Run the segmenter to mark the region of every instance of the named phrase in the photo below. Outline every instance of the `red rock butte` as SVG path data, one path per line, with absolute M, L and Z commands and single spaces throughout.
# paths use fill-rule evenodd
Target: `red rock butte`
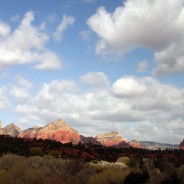
M 112 131 L 112 132 L 105 133 L 101 134 L 99 134 L 94 138 L 98 141 L 103 145 L 106 146 L 125 146 L 125 147 L 127 146 L 128 148 L 129 145 L 127 141 L 121 136 L 119 132 Z
M 19 135 L 19 137 L 24 138 L 30 138 L 43 139 L 47 139 L 59 141 L 63 143 L 67 143 L 72 142 L 73 144 L 77 144 L 80 140 L 80 136 L 77 130 L 74 129 L 70 127 L 67 123 L 60 119 L 58 119 L 58 120 L 43 127 L 36 127 L 30 128 L 26 130 L 21 132 Z

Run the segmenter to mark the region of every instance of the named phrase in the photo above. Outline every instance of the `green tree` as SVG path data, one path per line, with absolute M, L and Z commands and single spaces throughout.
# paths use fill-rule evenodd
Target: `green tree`
M 43 152 L 42 148 L 38 147 L 34 147 L 30 148 L 30 154 L 33 156 L 43 156 Z

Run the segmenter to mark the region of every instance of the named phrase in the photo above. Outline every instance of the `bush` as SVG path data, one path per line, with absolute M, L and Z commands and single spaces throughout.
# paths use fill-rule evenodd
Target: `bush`
M 148 172 L 138 173 L 133 172 L 129 174 L 125 179 L 124 184 L 144 184 L 148 182 L 149 178 L 149 176 Z
M 132 171 L 131 170 L 126 168 L 127 169 L 120 169 L 110 168 L 111 167 L 104 169 L 102 172 L 98 173 L 96 173 L 90 176 L 89 179 L 89 184 L 97 184 L 95 183 L 102 184 L 114 183 L 118 184 L 123 183 L 123 182 L 128 174 Z
M 43 153 L 42 148 L 38 147 L 34 147 L 30 148 L 30 154 L 33 156 L 43 156 Z

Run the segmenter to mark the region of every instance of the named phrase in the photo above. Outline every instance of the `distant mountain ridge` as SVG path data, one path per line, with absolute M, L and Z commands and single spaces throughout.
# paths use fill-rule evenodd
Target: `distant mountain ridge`
M 147 149 L 154 150 L 158 150 L 159 149 L 163 150 L 167 148 L 169 148 L 176 149 L 174 148 L 178 149 L 179 147 L 179 145 L 175 144 L 161 143 L 149 141 L 139 141 L 140 145 L 141 143 L 142 148 Z
M 59 119 L 54 122 L 50 123 L 49 123 L 43 127 L 34 126 L 23 131 L 19 128 L 13 123 L 10 124 L 3 128 L 2 127 L 1 128 L 2 124 L 0 120 L 0 134 L 5 134 L 9 135 L 13 137 L 18 136 L 22 138 L 26 138 L 47 139 L 59 141 L 63 143 L 67 143 L 72 142 L 73 144 L 77 144 L 80 142 L 87 144 L 87 143 L 97 145 L 99 145 L 117 147 L 131 147 L 147 149 L 156 150 L 160 149 L 162 150 L 167 148 L 178 149 L 184 149 L 184 139 L 180 144 L 180 146 L 176 144 L 170 144 L 162 143 L 147 141 L 141 141 L 133 140 L 129 142 L 124 138 L 123 138 L 119 132 L 115 131 L 99 134 L 94 137 L 86 137 L 82 135 L 79 134 L 78 131 L 70 127 L 67 123 L 60 119 Z

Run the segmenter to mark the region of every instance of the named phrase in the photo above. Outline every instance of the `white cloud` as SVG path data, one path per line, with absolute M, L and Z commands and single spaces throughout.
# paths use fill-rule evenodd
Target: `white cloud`
M 183 139 L 183 128 L 182 124 L 184 119 L 183 110 L 184 112 L 184 89 L 170 85 L 161 83 L 151 77 L 135 78 L 137 77 L 128 76 L 117 79 L 111 86 L 106 75 L 100 72 L 94 72 L 81 76 L 81 80 L 90 84 L 89 88 L 81 90 L 79 84 L 71 80 L 54 80 L 48 83 L 43 84 L 34 96 L 30 95 L 29 100 L 21 101 L 18 95 L 14 94 L 14 98 L 19 100 L 19 103 L 15 106 L 14 114 L 19 117 L 19 121 L 20 125 L 26 121 L 26 127 L 32 126 L 32 122 L 38 122 L 44 124 L 51 122 L 58 118 L 64 119 L 66 121 L 73 127 L 77 129 L 82 134 L 93 136 L 98 133 L 113 130 L 121 131 L 122 135 L 130 140 L 133 139 L 152 140 L 156 134 L 158 139 L 153 139 L 161 142 L 170 142 L 172 137 L 172 142 L 176 143 L 182 139 Z M 18 94 L 29 91 L 22 87 L 17 87 L 17 90 L 22 90 Z M 96 82 L 97 77 L 100 81 L 96 87 Z M 26 92 L 23 96 L 26 98 Z
M 9 34 L 11 30 L 10 31 L 10 26 L 7 24 L 1 21 L 0 22 L 0 40 L 3 39 L 5 39 Z
M 110 13 L 103 7 L 100 7 L 95 14 L 90 17 L 87 22 L 90 27 L 99 37 L 99 41 L 96 47 L 97 54 L 104 54 L 105 50 L 110 50 L 116 53 L 124 53 L 129 51 L 135 48 L 140 47 L 148 48 L 153 50 L 155 54 L 155 58 L 157 66 L 155 73 L 158 74 L 164 74 L 184 71 L 184 56 L 183 52 L 184 42 L 184 13 L 183 0 L 167 1 L 163 1 L 157 0 L 153 1 L 145 0 L 129 0 L 124 2 L 124 5 L 116 8 L 114 12 Z
M 0 38 L 0 52 L 2 53 L 0 56 L 0 67 L 6 67 L 11 65 L 22 64 L 33 64 L 33 67 L 37 69 L 43 69 L 52 70 L 59 69 L 62 67 L 62 63 L 57 55 L 46 47 L 46 44 L 49 40 L 49 36 L 40 29 L 39 27 L 33 26 L 32 21 L 33 23 L 34 17 L 34 12 L 27 12 L 18 27 L 10 33 L 10 26 L 7 24 L 0 24 L 0 35 L 2 35 L 4 39 L 2 41 Z
M 107 76 L 102 72 L 90 72 L 85 75 L 81 76 L 81 81 L 92 87 L 99 88 L 101 88 L 108 87 L 109 83 Z
M 128 96 L 130 97 L 134 96 L 143 95 L 147 90 L 147 88 L 145 84 L 133 77 L 126 77 L 124 78 L 118 79 L 113 85 L 112 89 L 114 94 L 117 96 L 124 97 Z
M 63 18 L 59 25 L 58 26 L 54 34 L 53 35 L 54 40 L 56 41 L 60 41 L 62 39 L 62 35 L 65 30 L 70 26 L 74 24 L 75 20 L 75 18 L 71 16 L 63 16 Z
M 144 61 L 139 62 L 137 70 L 140 72 L 145 72 L 146 71 L 148 67 L 148 63 L 147 60 L 142 60 Z
M 19 75 L 15 77 L 16 82 L 19 86 L 24 88 L 27 89 L 31 89 L 33 87 L 33 83 L 29 81 L 23 77 Z
M 8 87 L 2 86 L 0 88 L 0 110 L 3 110 L 10 106 L 10 102 L 7 96 L 7 91 L 8 93 L 7 88 Z
M 30 96 L 25 88 L 18 87 L 16 86 L 12 86 L 10 90 L 10 95 L 13 96 L 16 101 L 20 101 L 24 102 L 30 98 Z

